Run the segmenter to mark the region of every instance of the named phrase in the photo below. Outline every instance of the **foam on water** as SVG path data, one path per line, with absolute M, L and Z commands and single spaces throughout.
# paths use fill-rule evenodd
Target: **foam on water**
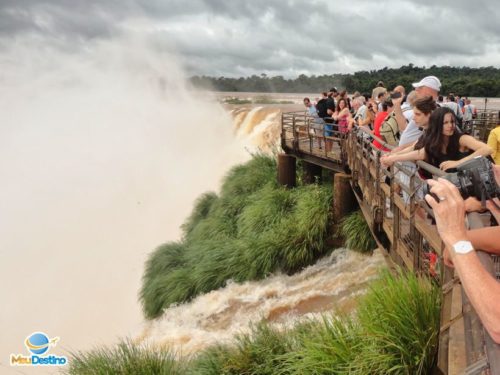
M 328 257 L 292 276 L 279 274 L 262 281 L 239 284 L 229 282 L 226 287 L 195 298 L 192 302 L 167 309 L 161 318 L 147 323 L 142 334 L 135 340 L 173 349 L 178 353 L 187 354 L 194 353 L 212 344 L 230 342 L 235 334 L 248 332 L 251 324 L 263 320 L 269 321 L 279 325 L 287 325 L 304 318 L 319 318 L 322 312 L 337 310 L 349 312 L 355 307 L 357 295 L 365 291 L 370 281 L 374 279 L 385 263 L 384 258 L 378 250 L 371 257 L 343 249 L 337 249 Z

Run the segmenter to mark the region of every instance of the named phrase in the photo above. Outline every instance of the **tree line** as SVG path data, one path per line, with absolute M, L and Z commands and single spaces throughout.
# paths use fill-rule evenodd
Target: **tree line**
M 411 64 L 396 68 L 384 68 L 379 70 L 361 71 L 350 74 L 315 75 L 309 76 L 302 74 L 294 79 L 287 79 L 282 76 L 274 76 L 270 77 L 265 74 L 236 78 L 201 76 L 194 76 L 189 79 L 195 87 L 211 90 L 227 92 L 271 92 L 308 93 L 323 92 L 334 86 L 340 90 L 344 89 L 350 92 L 358 91 L 362 93 L 370 93 L 379 81 L 383 81 L 386 87 L 392 88 L 399 84 L 405 86 L 406 90 L 411 90 L 411 84 L 428 75 L 433 75 L 439 78 L 442 84 L 442 93 L 446 94 L 450 92 L 460 95 L 478 97 L 500 97 L 500 69 L 491 66 L 478 68 L 442 66 L 420 67 Z

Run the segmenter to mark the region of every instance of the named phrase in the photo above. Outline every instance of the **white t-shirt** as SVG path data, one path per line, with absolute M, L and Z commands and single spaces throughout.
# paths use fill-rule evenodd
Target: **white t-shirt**
M 363 120 L 365 119 L 366 115 L 367 106 L 364 104 L 360 107 L 359 107 L 354 117 L 355 121 L 356 120 L 359 118 L 361 118 Z
M 413 119 L 413 112 L 412 110 L 412 115 L 410 120 L 407 126 L 401 135 L 400 141 L 399 142 L 399 146 L 402 146 L 411 143 L 415 141 L 419 138 L 422 133 L 422 132 L 417 125 Z

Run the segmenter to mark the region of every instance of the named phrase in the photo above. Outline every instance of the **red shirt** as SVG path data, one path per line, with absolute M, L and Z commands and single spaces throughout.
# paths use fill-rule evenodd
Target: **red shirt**
M 380 131 L 381 126 L 388 114 L 388 112 L 384 111 L 380 112 L 378 112 L 375 118 L 374 123 L 374 135 L 380 138 L 381 138 Z M 376 140 L 375 141 L 374 139 L 373 144 L 378 150 L 382 149 L 385 151 L 389 151 L 385 148 L 383 148 L 381 144 Z

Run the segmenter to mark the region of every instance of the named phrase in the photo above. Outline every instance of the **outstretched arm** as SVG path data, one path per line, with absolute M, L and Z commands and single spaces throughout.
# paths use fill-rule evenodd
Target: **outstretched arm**
M 396 162 L 401 161 L 408 161 L 425 160 L 425 151 L 422 147 L 422 149 L 410 151 L 405 153 L 399 153 L 394 155 L 392 154 L 383 156 L 380 160 L 383 166 L 390 166 Z
M 449 160 L 444 162 L 439 165 L 442 170 L 446 170 L 451 168 L 455 168 L 462 163 L 472 159 L 477 156 L 487 156 L 492 153 L 492 149 L 486 144 L 468 135 L 464 135 L 460 137 L 460 146 L 465 147 L 469 149 L 474 151 L 472 154 L 459 160 L 455 161 Z
M 465 225 L 465 213 L 464 202 L 455 186 L 445 179 L 439 178 L 438 181 L 428 180 L 432 192 L 439 198 L 439 202 L 429 195 L 425 196 L 426 201 L 433 209 L 438 230 L 445 245 L 461 281 L 463 287 L 470 301 L 474 307 L 484 326 L 496 343 L 500 343 L 500 284 L 486 270 L 482 265 L 475 251 L 464 254 L 456 254 L 452 246 L 459 241 L 467 240 Z M 500 227 L 495 228 L 500 231 Z

